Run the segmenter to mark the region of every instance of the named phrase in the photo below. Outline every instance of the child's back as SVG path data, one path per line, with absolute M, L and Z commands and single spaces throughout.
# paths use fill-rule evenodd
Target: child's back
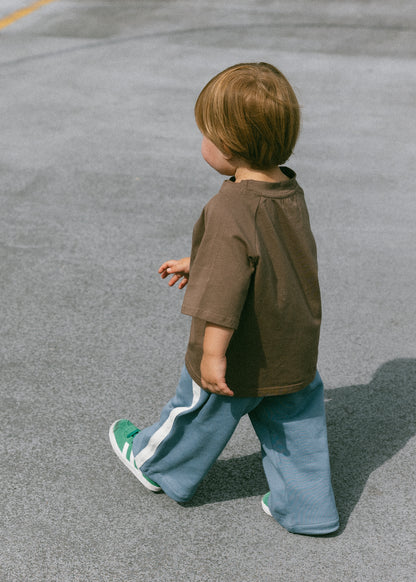
M 316 371 L 321 313 L 315 242 L 311 230 L 303 192 L 296 180 L 294 172 L 287 168 L 281 168 L 288 178 L 280 182 L 241 181 L 226 181 L 219 192 L 206 206 L 194 229 L 194 241 L 191 258 L 191 275 L 181 311 L 193 317 L 189 344 L 185 362 L 191 377 L 201 386 L 200 367 L 206 321 L 235 329 L 227 350 L 227 383 L 236 396 L 258 396 L 290 393 L 303 388 L 313 380 Z

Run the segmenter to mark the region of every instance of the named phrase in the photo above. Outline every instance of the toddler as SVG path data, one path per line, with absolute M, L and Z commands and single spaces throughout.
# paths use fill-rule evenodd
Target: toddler
M 290 532 L 313 535 L 330 533 L 338 529 L 339 521 L 331 484 L 322 381 L 317 370 L 321 308 L 316 251 L 303 192 L 293 171 L 283 165 L 291 155 L 299 133 L 300 109 L 292 87 L 280 71 L 267 63 L 245 63 L 230 67 L 213 78 L 200 93 L 195 106 L 195 118 L 202 135 L 202 155 L 206 162 L 221 174 L 229 177 L 215 196 L 207 203 L 194 227 L 190 257 L 165 262 L 159 269 L 162 279 L 171 276 L 168 284 L 186 288 L 181 312 L 192 317 L 188 348 L 176 393 L 164 408 L 158 423 L 141 430 L 127 420 L 118 420 L 110 427 L 110 441 L 118 457 L 148 490 L 162 491 L 178 502 L 189 501 L 200 482 L 226 445 L 242 416 L 248 414 L 261 445 L 263 464 L 270 490 L 262 499 L 262 509 Z

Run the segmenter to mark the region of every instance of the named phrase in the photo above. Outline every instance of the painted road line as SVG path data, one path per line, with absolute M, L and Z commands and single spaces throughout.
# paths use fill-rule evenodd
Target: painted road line
M 0 19 L 0 30 L 10 25 L 21 18 L 30 14 L 43 6 L 57 0 L 39 0 L 25 8 L 16 11 L 7 16 Z

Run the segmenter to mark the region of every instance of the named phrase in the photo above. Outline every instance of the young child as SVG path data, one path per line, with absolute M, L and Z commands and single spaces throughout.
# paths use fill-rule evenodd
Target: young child
M 226 445 L 242 416 L 248 414 L 261 445 L 263 464 L 270 490 L 262 499 L 262 508 L 289 531 L 302 534 L 325 534 L 338 530 L 339 522 L 331 484 L 322 381 L 316 369 L 321 313 L 315 242 L 311 230 L 303 192 L 292 170 L 281 166 L 291 155 L 298 136 L 300 121 L 299 106 L 293 89 L 280 71 L 265 62 L 234 65 L 215 76 L 203 89 L 196 102 L 195 118 L 202 135 L 202 154 L 207 163 L 221 174 L 231 176 L 205 207 L 194 228 L 190 258 L 166 261 L 159 269 L 162 279 L 172 275 L 168 284 L 186 288 L 181 312 L 193 317 L 184 368 L 175 395 L 163 409 L 159 422 L 141 431 L 128 420 L 118 420 L 110 427 L 110 440 L 115 453 L 148 490 L 162 491 L 178 502 L 190 500 L 200 482 Z

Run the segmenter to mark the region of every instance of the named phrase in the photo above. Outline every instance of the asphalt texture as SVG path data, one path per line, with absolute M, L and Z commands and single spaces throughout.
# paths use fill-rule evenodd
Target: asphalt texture
M 415 540 L 416 249 L 415 222 L 415 5 L 411 0 L 325 1 L 57 0 L 0 30 L 1 350 L 1 497 L 0 579 L 4 581 L 58 582 L 216 581 L 251 582 L 413 582 L 416 577 Z M 142 427 L 154 422 L 175 388 L 183 361 L 190 321 L 180 313 L 182 293 L 158 278 L 157 269 L 164 260 L 189 254 L 192 227 L 206 201 L 217 192 L 223 180 L 200 158 L 200 136 L 193 119 L 193 105 L 198 92 L 213 75 L 233 63 L 262 60 L 279 66 L 293 84 L 303 108 L 303 129 L 295 154 L 289 162 L 305 190 L 318 246 L 324 311 L 319 367 L 326 386 L 328 426 L 334 488 L 341 519 L 340 532 L 327 538 L 291 535 L 261 511 L 260 500 L 267 490 L 257 439 L 245 418 L 190 504 L 183 505 L 145 490 L 116 458 L 108 442 L 108 426 L 118 418 L 128 418 Z M 31 3 L 2 1 L 0 17 Z

